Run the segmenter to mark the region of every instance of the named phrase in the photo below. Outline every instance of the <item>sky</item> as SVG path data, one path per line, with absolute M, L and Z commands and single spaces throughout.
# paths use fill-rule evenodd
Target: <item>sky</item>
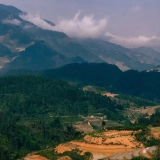
M 26 11 L 29 15 L 20 17 L 24 19 L 30 21 L 40 27 L 51 30 L 55 30 L 65 32 L 68 36 L 72 37 L 81 38 L 104 38 L 108 39 L 112 42 L 128 47 L 150 46 L 154 48 L 160 49 L 160 0 L 0 0 L 1 4 L 13 5 L 21 10 Z M 54 27 L 49 25 L 45 23 L 42 19 L 46 19 L 51 21 L 56 24 Z

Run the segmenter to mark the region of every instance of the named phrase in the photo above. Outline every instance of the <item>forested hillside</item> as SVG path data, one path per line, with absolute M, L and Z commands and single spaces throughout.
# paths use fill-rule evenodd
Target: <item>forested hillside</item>
M 0 94 L 1 98 L 0 105 L 1 110 L 8 111 L 13 114 L 19 114 L 28 117 L 33 117 L 41 115 L 47 115 L 50 113 L 53 115 L 75 115 L 82 114 L 86 115 L 90 114 L 90 110 L 95 111 L 100 108 L 110 111 L 114 113 L 119 106 L 115 103 L 111 101 L 108 97 L 93 93 L 94 92 L 85 92 L 76 86 L 70 86 L 67 82 L 59 80 L 53 80 L 48 78 L 32 76 L 19 76 L 15 77 L 11 76 L 9 77 L 4 77 L 0 78 Z
M 90 84 L 102 87 L 104 87 L 110 91 L 116 93 L 121 93 L 123 94 L 136 96 L 148 99 L 158 101 L 159 103 L 160 97 L 160 73 L 156 72 L 145 72 L 147 71 L 140 72 L 135 70 L 131 70 L 123 72 L 117 67 L 114 65 L 112 65 L 104 63 L 99 64 L 97 63 L 85 63 L 81 64 L 70 64 L 56 69 L 43 71 L 39 74 L 55 79 L 60 78 L 68 80 L 70 80 L 78 82 L 83 85 L 90 85 Z
M 75 85 L 71 85 L 64 81 L 58 80 L 53 80 L 48 78 L 28 75 L 29 76 L 16 76 L 0 77 L 0 121 L 1 119 L 0 128 L 0 139 L 1 143 L 0 148 L 0 159 L 7 160 L 14 160 L 19 158 L 32 151 L 43 149 L 47 147 L 52 147 L 59 143 L 67 141 L 77 137 L 80 134 L 74 130 L 71 125 L 64 125 L 61 120 L 56 118 L 58 116 L 68 116 L 87 115 L 94 114 L 97 110 L 101 109 L 106 116 L 110 119 L 124 122 L 125 118 L 118 110 L 124 110 L 122 106 L 117 104 L 107 97 L 102 95 L 91 92 L 85 92 L 76 86 Z

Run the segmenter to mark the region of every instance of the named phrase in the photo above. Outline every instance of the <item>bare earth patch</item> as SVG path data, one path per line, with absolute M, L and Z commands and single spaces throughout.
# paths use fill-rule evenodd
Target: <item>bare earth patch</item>
M 152 135 L 156 138 L 160 138 L 160 127 L 152 127 L 151 130 Z
M 102 95 L 104 95 L 108 97 L 114 97 L 118 95 L 119 94 L 113 94 L 109 92 L 106 93 Z
M 23 159 L 26 160 L 48 160 L 48 159 L 39 155 L 28 155 Z
M 89 133 L 93 131 L 94 131 L 91 125 L 87 123 L 80 122 L 78 123 L 77 123 L 73 125 L 74 127 L 75 128 L 77 129 L 75 130 L 85 133 Z
M 72 144 L 73 143 L 64 143 L 66 144 L 61 144 L 55 148 L 55 152 L 59 154 L 63 153 L 67 151 L 72 151 L 72 150 L 77 148 L 77 146 Z
M 141 113 L 143 114 L 147 114 L 146 113 L 150 116 L 155 113 L 155 110 L 159 108 L 160 108 L 160 106 L 153 106 L 155 107 L 151 106 L 153 107 L 147 107 L 146 109 L 142 109 Z
M 64 157 L 61 157 L 57 160 L 73 160 L 68 156 L 62 156 Z
M 62 144 L 56 147 L 55 150 L 58 153 L 62 153 L 66 151 L 70 151 L 73 149 L 78 149 L 82 151 L 82 153 L 89 152 L 90 152 L 94 155 L 101 155 L 109 157 L 110 156 L 121 153 L 126 152 L 132 151 L 138 148 L 143 148 L 143 144 L 140 144 L 142 143 L 136 141 L 134 135 L 135 132 L 133 131 L 118 131 L 110 130 L 112 131 L 107 131 L 100 133 L 95 133 L 95 135 L 86 135 L 83 140 L 84 141 L 72 141 L 69 143 Z

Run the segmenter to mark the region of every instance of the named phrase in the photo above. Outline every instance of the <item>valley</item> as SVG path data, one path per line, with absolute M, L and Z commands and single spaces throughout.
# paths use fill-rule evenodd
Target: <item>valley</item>
M 85 159 L 91 154 L 109 156 L 120 153 L 122 150 L 126 152 L 128 151 L 135 150 L 138 146 L 141 150 L 144 144 L 156 145 L 160 141 L 149 139 L 140 138 L 149 133 L 149 132 L 142 127 L 148 125 L 159 126 L 159 106 L 148 100 L 144 100 L 140 98 L 125 96 L 125 101 L 121 95 L 120 100 L 117 98 L 119 95 L 109 97 L 105 96 L 107 92 L 104 88 L 92 86 L 81 88 L 74 83 L 70 83 L 60 80 L 52 80 L 52 79 L 40 76 L 28 75 L 22 75 L 20 76 L 5 76 L 0 78 L 0 94 L 1 98 L 0 105 L 1 114 L 0 117 L 2 122 L 0 126 L 1 130 L 1 140 L 6 147 L 6 145 L 11 149 L 7 150 L 4 148 L 1 149 L 1 156 L 11 157 L 7 159 L 15 159 L 16 156 L 20 158 L 32 152 L 47 158 L 50 159 L 58 159 L 55 157 L 60 157 L 63 155 L 55 154 L 54 155 L 53 148 L 61 144 L 60 146 L 64 144 L 68 149 L 68 144 L 74 150 L 70 152 L 64 152 L 63 156 L 70 156 L 73 160 L 75 155 Z M 130 122 L 129 113 L 134 115 L 137 111 L 136 123 Z M 149 118 L 144 114 L 150 110 L 152 110 L 152 114 Z M 78 150 L 87 151 L 87 152 L 81 155 Z M 8 133 L 7 125 L 11 129 Z M 141 127 L 143 132 L 138 132 Z M 145 104 L 152 104 L 153 106 L 148 106 Z M 141 107 L 138 104 L 146 105 Z M 133 113 L 133 105 L 135 109 Z M 159 131 L 155 135 L 159 135 Z M 109 150 L 106 154 L 105 150 Z M 155 108 L 157 110 L 153 112 Z M 114 131 L 118 129 L 120 131 Z M 153 129 L 152 132 L 156 132 Z M 17 148 L 16 150 L 12 148 Z
M 160 72 L 160 52 L 155 50 L 158 48 L 160 39 L 158 35 L 150 37 L 138 36 L 138 39 L 133 37 L 123 37 L 117 36 L 109 32 L 108 29 L 118 33 L 115 29 L 118 23 L 117 18 L 115 27 L 109 24 L 113 17 L 119 14 L 112 14 L 110 21 L 105 18 L 98 20 L 99 16 L 89 15 L 84 15 L 90 11 L 79 12 L 72 19 L 64 19 L 61 17 L 57 17 L 57 21 L 53 22 L 45 18 L 25 12 L 13 6 L 7 5 L 5 0 L 5 4 L 0 4 L 0 160 L 160 160 Z M 142 8 L 138 6 L 130 6 L 125 17 L 135 14 L 135 17 L 142 12 Z M 41 7 L 42 11 L 47 13 L 49 7 L 47 1 Z M 42 1 L 32 3 L 28 0 L 28 4 L 33 4 L 33 8 L 29 7 L 32 11 L 36 4 L 40 5 Z M 57 6 L 61 2 L 55 0 L 57 4 L 52 6 L 57 7 L 59 11 L 64 10 Z M 53 7 L 51 12 L 55 11 L 52 15 L 56 14 L 56 8 Z M 136 26 L 136 35 L 138 35 L 138 27 Z M 68 8 L 69 0 L 64 8 Z M 68 10 L 65 14 L 69 17 L 74 13 L 67 15 Z M 116 6 L 114 12 L 119 11 Z M 130 20 L 124 25 L 129 25 Z M 22 5 L 26 1 L 18 3 Z M 134 43 L 131 45 L 126 45 L 130 43 Z M 96 3 L 96 7 L 100 4 Z M 106 15 L 103 17 L 111 17 Z M 118 30 L 121 30 L 122 25 Z M 149 31 L 150 29 L 143 29 Z

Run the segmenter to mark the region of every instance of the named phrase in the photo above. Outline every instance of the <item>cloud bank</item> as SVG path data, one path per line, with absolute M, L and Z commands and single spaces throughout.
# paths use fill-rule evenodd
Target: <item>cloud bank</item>
M 142 35 L 135 37 L 123 37 L 117 36 L 108 32 L 105 35 L 105 36 L 110 37 L 110 41 L 114 43 L 119 44 L 126 47 L 132 47 L 147 46 L 156 46 L 160 45 L 160 37 L 156 36 L 147 37 L 143 35 Z
M 45 20 L 41 19 L 39 15 L 34 15 L 28 14 L 24 15 L 20 15 L 21 18 L 32 23 L 37 26 L 43 29 L 49 30 L 62 32 L 66 33 L 69 37 L 80 38 L 96 38 L 105 37 L 103 36 L 109 37 L 109 41 L 126 47 L 130 47 L 149 46 L 156 46 L 160 45 L 160 37 L 156 36 L 147 37 L 143 35 L 140 35 L 136 37 L 121 37 L 113 34 L 109 32 L 107 27 L 108 23 L 107 19 L 105 18 L 98 20 L 95 19 L 93 15 L 89 15 L 81 16 L 80 12 L 78 12 L 73 18 L 69 19 L 63 19 L 59 20 L 55 26 L 52 25 L 46 22 Z M 135 12 L 137 12 L 141 9 L 139 7 L 135 7 Z
M 43 29 L 50 30 L 54 30 L 53 26 L 52 26 L 44 20 L 42 19 L 41 18 L 37 13 L 37 15 L 27 14 L 24 14 L 20 15 L 20 17 L 21 18 L 26 21 L 28 21 L 39 27 Z
M 80 12 L 79 12 L 71 19 L 63 19 L 58 22 L 57 23 L 55 26 L 53 26 L 46 22 L 45 20 L 41 19 L 39 15 L 36 15 L 34 16 L 30 14 L 24 15 L 20 15 L 20 17 L 24 20 L 28 21 L 39 27 L 43 29 L 57 31 L 66 33 L 69 37 L 84 38 L 97 38 L 101 36 L 103 36 L 106 31 L 107 23 L 107 19 L 104 18 L 99 20 L 95 20 L 93 15 L 87 15 L 81 18 L 80 17 Z
M 72 18 L 74 19 L 64 19 L 58 22 L 54 29 L 58 31 L 64 32 L 71 37 L 82 38 L 96 38 L 102 36 L 103 36 L 106 31 L 107 25 L 107 19 L 105 18 L 98 20 L 95 19 L 93 15 L 87 15 L 81 18 L 80 17 L 80 12 L 79 12 Z
M 5 24 L 19 25 L 21 24 L 21 21 L 20 21 L 16 19 L 6 19 L 1 22 Z

